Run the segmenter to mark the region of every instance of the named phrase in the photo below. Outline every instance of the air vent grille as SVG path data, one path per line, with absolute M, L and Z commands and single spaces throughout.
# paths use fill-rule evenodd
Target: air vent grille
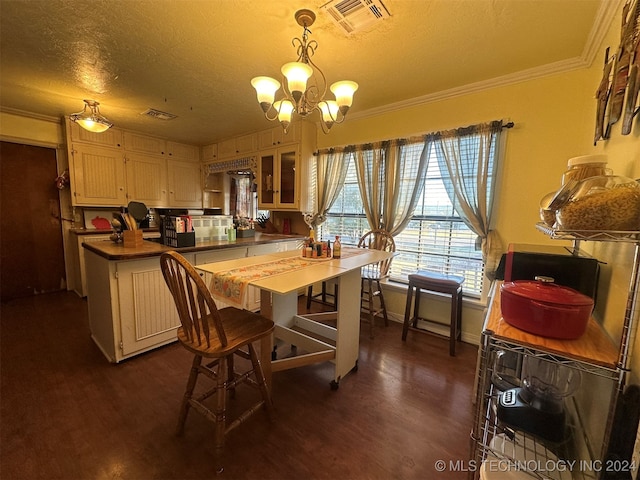
M 141 113 L 141 115 L 145 115 L 154 118 L 162 120 L 171 120 L 177 118 L 177 115 L 176 115 L 158 110 L 151 108 L 150 108 L 145 111 Z
M 328 13 L 331 19 L 348 34 L 352 34 L 370 26 L 372 24 L 390 17 L 390 13 L 384 5 L 381 0 L 333 0 L 322 6 Z

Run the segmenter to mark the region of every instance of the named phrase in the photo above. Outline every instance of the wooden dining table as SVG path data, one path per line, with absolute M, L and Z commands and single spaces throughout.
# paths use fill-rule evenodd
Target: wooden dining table
M 393 253 L 375 250 L 343 247 L 341 259 L 309 259 L 302 256 L 299 250 L 289 251 L 199 265 L 195 267 L 204 273 L 214 296 L 226 302 L 242 304 L 242 296 L 248 286 L 259 287 L 261 299 L 260 313 L 274 320 L 275 326 L 273 338 L 264 340 L 260 346 L 260 356 L 268 386 L 272 386 L 272 373 L 284 370 L 322 362 L 331 362 L 334 366 L 333 377 L 330 381 L 331 389 L 337 389 L 342 378 L 357 367 L 359 350 L 361 281 L 360 270 L 363 266 L 389 258 Z M 298 314 L 298 295 L 310 285 L 329 280 L 335 281 L 338 287 L 337 311 L 311 314 Z M 282 356 L 283 345 L 291 345 L 291 351 Z

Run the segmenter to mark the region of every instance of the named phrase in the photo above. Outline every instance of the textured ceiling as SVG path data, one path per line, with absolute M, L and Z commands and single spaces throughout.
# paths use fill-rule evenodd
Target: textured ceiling
M 347 35 L 330 20 L 321 6 L 326 0 L 188 0 L 0 0 L 0 108 L 58 117 L 82 110 L 83 98 L 99 100 L 102 113 L 119 127 L 202 145 L 237 134 L 269 127 L 256 101 L 249 79 L 260 74 L 278 78 L 280 66 L 298 56 L 290 41 L 303 33 L 294 20 L 294 12 L 304 7 L 314 10 L 318 17 L 311 29 L 311 38 L 319 43 L 314 60 L 323 70 L 329 82 L 345 79 L 359 82 L 350 116 L 364 115 L 371 110 L 526 71 L 591 60 L 589 50 L 608 10 L 617 8 L 620 0 L 382 0 L 392 16 L 361 32 Z M 139 115 L 150 107 L 179 116 L 167 122 Z

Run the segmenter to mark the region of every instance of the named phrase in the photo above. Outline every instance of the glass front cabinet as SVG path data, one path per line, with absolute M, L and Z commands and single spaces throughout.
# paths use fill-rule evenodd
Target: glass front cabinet
M 258 198 L 259 208 L 265 210 L 271 209 L 278 210 L 297 210 L 300 205 L 300 153 L 297 144 L 268 151 L 260 152 L 258 164 L 259 174 L 258 173 L 259 186 L 258 190 L 259 194 Z

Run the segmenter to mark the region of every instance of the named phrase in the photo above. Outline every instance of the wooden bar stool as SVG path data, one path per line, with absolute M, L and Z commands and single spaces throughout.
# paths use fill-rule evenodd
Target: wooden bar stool
M 409 282 L 406 304 L 402 336 L 402 340 L 405 341 L 409 329 L 427 333 L 432 333 L 417 326 L 418 320 L 434 323 L 441 323 L 419 317 L 419 312 L 420 296 L 421 290 L 431 291 L 451 295 L 450 338 L 450 355 L 455 357 L 455 349 L 456 341 L 460 339 L 461 333 L 462 295 L 462 285 L 465 277 L 457 275 L 448 275 L 425 271 L 419 271 L 408 276 Z M 411 318 L 411 306 L 414 288 L 416 292 L 413 316 Z

